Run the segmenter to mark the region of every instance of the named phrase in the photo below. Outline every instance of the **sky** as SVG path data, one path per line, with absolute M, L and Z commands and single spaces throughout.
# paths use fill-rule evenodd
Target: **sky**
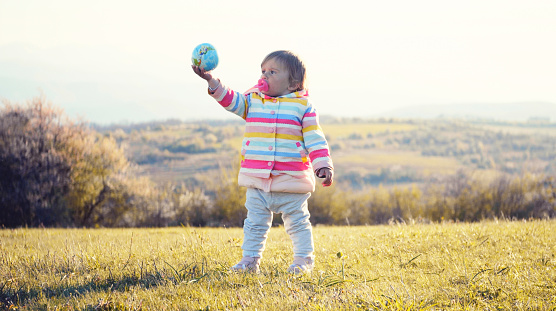
M 199 43 L 208 42 L 216 47 L 221 62 L 212 73 L 232 89 L 242 92 L 255 85 L 260 75 L 260 62 L 270 52 L 284 49 L 296 52 L 307 65 L 308 89 L 319 114 L 346 117 L 375 117 L 394 109 L 429 104 L 453 105 L 487 103 L 541 102 L 556 103 L 556 1 L 489 0 L 355 1 L 288 0 L 278 1 L 219 0 L 207 1 L 161 1 L 102 0 L 90 2 L 63 0 L 38 1 L 34 0 L 16 1 L 0 0 L 0 98 L 16 104 L 43 95 L 56 106 L 62 107 L 69 116 L 101 124 L 125 122 L 133 123 L 170 119 L 193 120 L 238 118 L 219 106 L 207 93 L 206 82 L 195 75 L 190 68 L 192 51 Z

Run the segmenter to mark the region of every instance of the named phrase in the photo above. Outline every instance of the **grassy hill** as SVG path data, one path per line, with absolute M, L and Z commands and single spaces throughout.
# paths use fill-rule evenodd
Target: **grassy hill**
M 345 119 L 322 117 L 321 123 L 329 142 L 335 166 L 335 184 L 327 189 L 318 186 L 309 201 L 312 224 L 356 225 L 377 224 L 418 219 L 436 222 L 445 220 L 462 221 L 476 221 L 499 218 L 522 219 L 540 219 L 556 217 L 556 125 L 547 123 L 509 123 L 478 121 L 445 120 Z M 116 223 L 123 226 L 152 224 L 142 220 L 162 219 L 155 224 L 193 224 L 215 226 L 242 226 L 245 212 L 243 192 L 237 185 L 237 172 L 239 165 L 239 153 L 244 125 L 242 120 L 234 121 L 181 122 L 173 121 L 112 127 L 99 129 L 125 146 L 131 161 L 137 162 L 137 172 L 159 183 L 156 198 L 147 205 L 146 216 L 139 221 Z M 123 219 L 133 218 L 139 212 L 132 209 Z M 161 211 L 167 211 L 168 217 L 160 219 Z M 186 199 L 197 195 L 203 200 Z
M 323 116 L 320 121 L 331 147 L 335 166 L 337 186 L 345 188 L 361 189 L 367 186 L 420 183 L 437 180 L 454 174 L 459 170 L 465 170 L 488 176 L 529 172 L 556 175 L 556 124 L 544 123 L 446 120 L 342 119 Z M 107 127 L 96 127 L 99 131 L 112 136 L 125 146 L 130 160 L 138 164 L 140 174 L 148 176 L 160 183 L 184 183 L 188 185 L 201 185 L 203 178 L 214 176 L 223 168 L 230 168 L 237 163 L 243 131 L 243 120 L 226 121 L 184 122 L 174 120 L 130 125 L 114 125 Z

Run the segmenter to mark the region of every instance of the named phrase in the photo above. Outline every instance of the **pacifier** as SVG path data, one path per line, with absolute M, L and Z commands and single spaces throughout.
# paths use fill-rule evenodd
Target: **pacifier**
M 258 83 L 256 86 L 261 92 L 265 92 L 268 91 L 269 88 L 268 83 L 265 79 L 260 79 L 259 78 Z

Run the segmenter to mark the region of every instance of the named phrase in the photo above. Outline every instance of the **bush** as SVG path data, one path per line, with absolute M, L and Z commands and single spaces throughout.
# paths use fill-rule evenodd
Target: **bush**
M 61 111 L 45 103 L 43 98 L 36 98 L 23 107 L 12 105 L 4 100 L 4 107 L 0 112 L 0 224 L 9 227 L 23 226 L 56 225 L 66 224 L 70 221 L 68 213 L 60 206 L 61 199 L 70 191 L 72 170 L 71 162 L 66 152 L 67 143 L 73 132 L 82 131 L 82 125 L 64 121 Z
M 420 188 L 414 186 L 407 188 L 368 187 L 364 190 L 354 194 L 334 187 L 332 191 L 318 188 L 309 201 L 312 223 L 317 224 L 354 225 L 383 224 L 393 222 L 406 222 L 418 219 L 432 221 L 462 221 L 471 222 L 498 218 L 521 219 L 535 218 L 539 219 L 556 217 L 556 178 L 526 174 L 520 177 L 500 176 L 489 181 L 460 170 L 457 174 L 438 182 L 431 182 Z
M 127 171 L 129 165 L 123 151 L 111 136 L 102 136 L 87 128 L 84 123 L 69 120 L 60 109 L 56 108 L 42 96 L 33 99 L 25 105 L 13 105 L 4 100 L 0 116 L 0 224 L 7 227 L 28 226 L 91 226 L 101 224 L 114 224 L 133 204 L 132 197 L 137 196 L 129 182 L 133 177 Z
M 209 180 L 207 183 L 209 188 L 213 191 L 214 201 L 214 210 L 210 222 L 212 225 L 240 227 L 242 226 L 247 214 L 247 211 L 245 207 L 246 193 L 246 189 L 238 185 L 237 179 L 240 167 L 240 163 L 239 159 L 235 159 L 233 167 L 229 168 L 221 167 L 220 173 L 216 180 Z

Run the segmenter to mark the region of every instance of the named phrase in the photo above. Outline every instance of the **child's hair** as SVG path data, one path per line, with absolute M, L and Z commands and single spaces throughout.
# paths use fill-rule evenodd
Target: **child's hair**
M 275 59 L 280 62 L 286 66 L 289 72 L 289 81 L 290 85 L 298 84 L 298 88 L 294 91 L 300 91 L 305 89 L 306 71 L 305 65 L 297 55 L 290 51 L 284 50 L 278 50 L 280 51 L 275 51 L 267 55 L 262 61 L 261 66 L 268 61 L 272 59 Z

